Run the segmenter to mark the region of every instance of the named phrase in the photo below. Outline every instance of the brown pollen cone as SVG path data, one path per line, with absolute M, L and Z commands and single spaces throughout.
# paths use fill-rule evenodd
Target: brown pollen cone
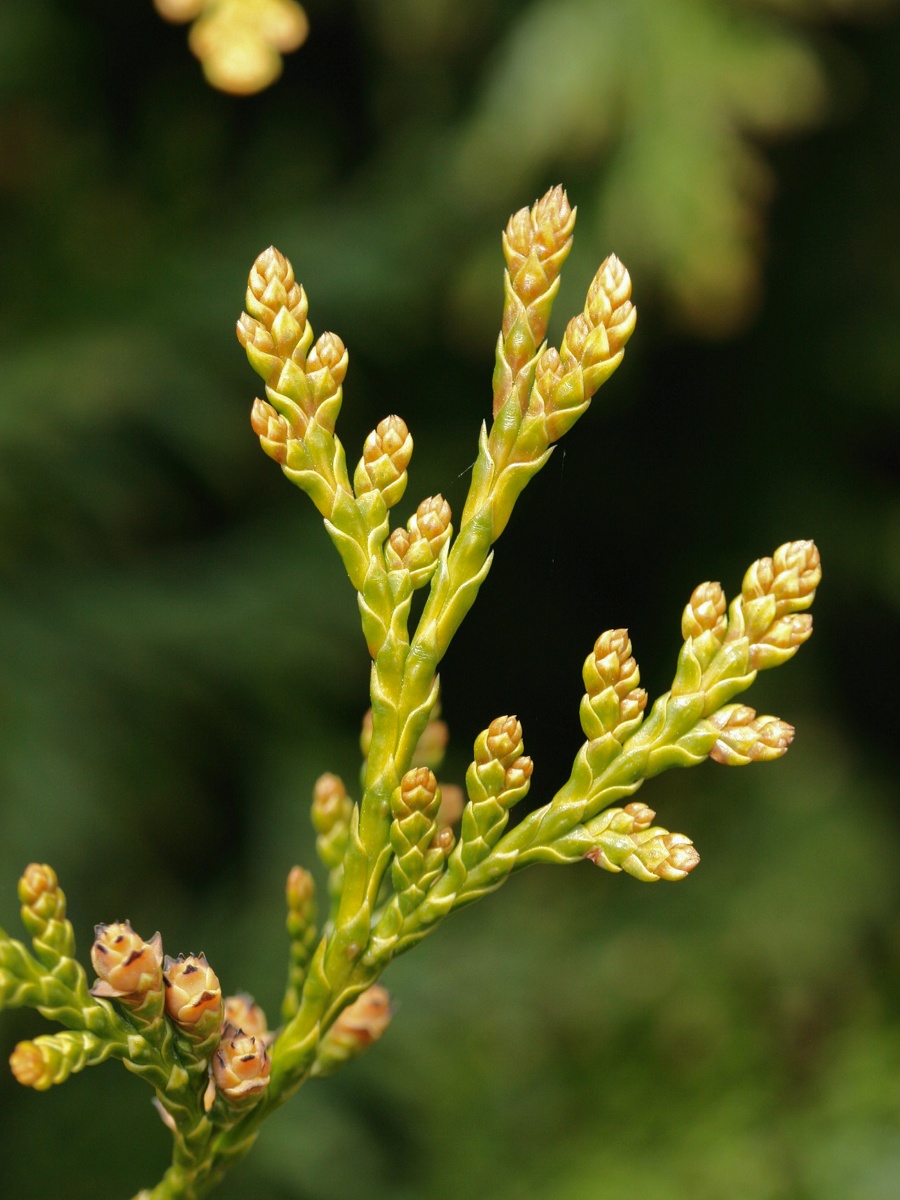
M 212 1060 L 212 1072 L 216 1087 L 225 1098 L 232 1102 L 246 1101 L 260 1094 L 269 1082 L 271 1064 L 266 1046 L 262 1039 L 232 1026 L 227 1025 Z
M 208 963 L 204 954 L 187 956 L 179 955 L 177 959 L 166 957 L 164 965 L 164 979 L 166 990 L 165 1002 L 166 1012 L 173 1021 L 184 1029 L 189 1030 L 201 1024 L 206 1025 L 214 1016 L 219 1024 L 222 1018 L 223 1004 L 221 988 L 217 976 Z
M 160 934 L 156 933 L 147 943 L 132 928 L 129 921 L 118 923 L 102 924 L 95 926 L 95 939 L 90 953 L 91 961 L 98 978 L 90 992 L 97 997 L 115 999 L 132 1006 L 138 1006 L 150 992 L 157 991 L 162 987 L 162 944 Z

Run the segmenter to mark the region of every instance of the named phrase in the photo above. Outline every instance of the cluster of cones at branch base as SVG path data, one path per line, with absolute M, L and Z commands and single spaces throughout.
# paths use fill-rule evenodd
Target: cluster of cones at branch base
M 163 958 L 160 934 L 145 942 L 126 922 L 98 926 L 90 957 L 99 978 L 91 991 L 97 997 L 117 1000 L 136 1012 L 157 1005 L 161 993 L 166 1016 L 194 1045 L 206 1042 L 215 1034 L 214 1049 L 209 1062 L 210 1082 L 203 1102 L 208 1112 L 218 1093 L 232 1104 L 245 1102 L 266 1089 L 271 1069 L 269 1049 L 278 1033 L 269 1030 L 264 1012 L 248 993 L 223 997 L 218 978 L 203 954 Z M 320 1058 L 325 1068 L 332 1056 L 343 1060 L 356 1055 L 381 1036 L 392 1017 L 387 990 L 375 983 L 341 1013 L 323 1038 Z M 171 1117 L 160 1108 L 165 1123 L 171 1123 Z
M 209 1081 L 204 1098 L 204 1108 L 209 1112 L 219 1095 L 227 1105 L 243 1107 L 262 1095 L 269 1081 L 271 1065 L 269 1050 L 278 1033 L 268 1029 L 265 1013 L 247 993 L 223 997 L 219 980 L 203 954 L 164 958 L 159 932 L 147 942 L 126 921 L 97 925 L 90 958 L 98 977 L 90 991 L 95 998 L 116 1003 L 128 1014 L 136 1029 L 147 1030 L 165 1019 L 172 1023 L 182 1059 L 209 1072 Z M 392 1017 L 387 990 L 376 983 L 346 1008 L 323 1036 L 320 1048 L 321 1074 L 335 1061 L 352 1058 L 381 1036 Z M 65 1048 L 61 1043 L 52 1047 L 53 1053 L 39 1041 L 19 1043 L 9 1060 L 14 1076 L 22 1084 L 41 1091 L 60 1079 L 58 1057 Z M 59 892 L 55 874 L 48 865 L 33 863 L 25 870 L 20 887 L 34 903 Z M 157 1099 L 156 1106 L 165 1124 L 174 1129 L 174 1120 Z

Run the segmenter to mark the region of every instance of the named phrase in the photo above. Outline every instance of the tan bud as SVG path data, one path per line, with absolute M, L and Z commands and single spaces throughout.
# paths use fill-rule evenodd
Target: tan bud
M 313 878 L 310 872 L 299 865 L 294 865 L 288 875 L 286 885 L 286 899 L 287 907 L 293 912 L 301 912 L 307 909 L 315 894 L 315 886 Z
M 475 762 L 481 764 L 496 759 L 508 768 L 521 755 L 523 747 L 523 732 L 521 724 L 516 717 L 514 715 L 497 717 L 489 724 L 483 744 L 480 738 L 475 743 Z
M 668 833 L 661 839 L 668 853 L 663 860 L 650 869 L 662 880 L 675 881 L 685 878 L 700 862 L 700 857 L 690 838 L 682 834 Z
M 334 333 L 324 332 L 316 341 L 309 353 L 306 364 L 306 371 L 308 375 L 326 371 L 330 373 L 335 384 L 340 385 L 346 376 L 348 361 L 348 355 L 342 339 Z
M 631 819 L 633 831 L 639 832 L 652 826 L 657 813 L 644 803 L 638 801 L 634 801 L 624 806 L 623 812 Z
M 351 1041 L 361 1050 L 380 1038 L 388 1026 L 392 1016 L 389 994 L 383 986 L 376 984 L 369 987 L 354 1001 L 342 1011 L 328 1032 L 334 1037 Z
M 164 980 L 166 989 L 165 1008 L 170 1018 L 184 1029 L 190 1029 L 215 1018 L 220 1024 L 223 1007 L 222 992 L 217 976 L 208 963 L 203 953 L 198 956 L 179 955 L 177 960 L 167 956 L 164 962 Z
M 340 777 L 332 773 L 324 773 L 316 781 L 313 792 L 312 815 L 312 822 L 317 834 L 324 835 L 330 833 L 336 826 L 349 820 L 352 805 L 345 786 Z
M 354 488 L 358 497 L 373 489 L 382 492 L 389 509 L 401 498 L 406 486 L 406 473 L 413 452 L 413 441 L 406 424 L 398 415 L 390 415 L 382 420 L 368 436 L 364 444 L 363 455 L 354 475 Z
M 615 312 L 621 309 L 631 298 L 631 281 L 628 271 L 616 255 L 612 254 L 606 258 L 600 266 L 589 288 L 585 308 L 592 324 L 609 324 Z
M 248 993 L 240 993 L 225 998 L 223 1008 L 223 1027 L 231 1026 L 235 1030 L 239 1030 L 243 1033 L 264 1040 L 268 1032 L 267 1020 L 263 1010 Z
M 308 305 L 304 291 L 296 281 L 291 261 L 271 245 L 256 258 L 250 273 L 246 298 L 248 313 L 270 331 L 280 311 L 285 308 L 301 327 L 306 321 Z
M 53 1082 L 48 1078 L 44 1057 L 39 1046 L 31 1041 L 23 1041 L 14 1048 L 9 1060 L 11 1069 L 15 1078 L 22 1086 L 29 1087 L 39 1090 L 45 1090 Z
M 692 593 L 690 600 L 684 611 L 682 619 L 682 635 L 685 640 L 690 637 L 695 638 L 706 632 L 711 632 L 718 642 L 724 639 L 727 626 L 726 606 L 727 602 L 723 589 L 718 582 L 704 582 L 697 586 Z
M 286 461 L 290 428 L 286 419 L 269 404 L 258 398 L 254 400 L 251 412 L 251 426 L 259 438 L 264 452 L 272 459 L 282 464 Z
M 648 695 L 644 688 L 634 688 L 621 698 L 619 708 L 619 724 L 623 724 L 637 720 L 645 710 L 648 702 Z
M 90 953 L 91 961 L 98 978 L 91 990 L 94 996 L 116 999 L 136 1008 L 150 992 L 157 991 L 162 987 L 162 944 L 159 932 L 147 943 L 133 930 L 129 921 L 118 923 L 100 924 L 95 927 L 95 939 Z
M 447 537 L 450 529 L 451 511 L 448 502 L 440 494 L 427 498 L 420 503 L 409 527 L 411 539 L 421 538 L 428 541 L 436 558 Z
M 456 839 L 453 831 L 448 824 L 437 830 L 430 847 L 440 850 L 444 858 L 448 858 L 454 847 Z
M 525 786 L 532 777 L 534 768 L 532 759 L 528 756 L 520 756 L 507 768 L 506 773 L 504 787 L 505 792 L 516 790 Z
M 515 276 L 521 269 L 532 252 L 541 264 L 552 258 L 568 247 L 575 222 L 576 213 L 570 205 L 564 189 L 558 185 L 549 191 L 530 208 L 522 208 L 510 218 L 503 237 L 504 250 L 511 276 Z
M 742 705 L 727 705 L 709 718 L 710 725 L 720 732 L 720 736 L 709 753 L 710 758 L 723 765 L 744 765 L 756 761 L 770 761 L 785 754 L 794 737 L 794 728 L 786 722 L 772 716 L 757 716 L 752 708 Z
M 402 558 L 402 565 L 412 573 L 415 582 L 422 583 L 429 578 L 443 548 L 452 534 L 450 505 L 439 494 L 422 501 L 407 524 L 408 547 Z M 395 563 L 403 544 L 403 539 L 392 534 L 389 540 L 390 550 L 386 547 L 389 569 L 396 569 Z
M 388 570 L 401 570 L 405 568 L 410 549 L 410 539 L 408 531 L 404 528 L 398 526 L 390 535 L 385 547 L 385 554 Z
M 553 403 L 556 392 L 563 377 L 564 371 L 558 350 L 551 346 L 541 355 L 536 366 L 534 386 L 545 407 Z
M 454 825 L 460 820 L 466 801 L 462 788 L 453 784 L 442 784 L 441 789 L 441 802 L 437 818 L 439 827 L 448 827 Z
M 440 801 L 436 777 L 430 769 L 425 767 L 418 767 L 407 771 L 402 777 L 399 788 L 394 794 L 395 816 L 400 819 L 412 812 L 423 812 L 427 814 L 436 814 Z
M 264 1039 L 227 1025 L 212 1060 L 212 1071 L 216 1089 L 230 1102 L 245 1102 L 260 1095 L 267 1085 L 270 1077 L 271 1065 Z
M 753 563 L 746 573 L 742 586 L 742 595 L 745 602 L 771 595 L 776 599 L 776 617 L 782 617 L 809 607 L 813 601 L 816 589 L 821 579 L 821 566 L 819 552 L 813 541 L 802 540 L 783 544 L 778 548 L 772 558 L 763 558 Z
M 583 675 L 587 694 L 593 698 L 606 688 L 613 688 L 621 700 L 635 689 L 640 677 L 636 661 L 632 655 L 632 648 L 627 629 L 621 628 L 603 632 L 595 643 L 592 656 L 586 661 Z M 647 701 L 645 697 L 640 706 L 641 711 Z
M 795 613 L 776 618 L 759 640 L 750 646 L 749 655 L 749 665 L 752 669 L 757 670 L 781 664 L 793 655 L 799 647 L 810 638 L 813 627 L 813 617 L 807 613 Z
M 21 904 L 34 907 L 44 895 L 53 898 L 58 894 L 58 881 L 55 871 L 47 864 L 30 863 L 19 880 L 18 893 Z

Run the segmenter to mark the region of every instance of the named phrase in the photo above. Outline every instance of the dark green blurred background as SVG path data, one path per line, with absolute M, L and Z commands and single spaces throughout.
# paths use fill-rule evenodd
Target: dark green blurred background
M 313 859 L 306 807 L 313 778 L 327 768 L 354 780 L 368 672 L 352 591 L 310 505 L 260 452 L 246 420 L 257 384 L 232 334 L 250 262 L 271 241 L 291 257 L 310 295 L 313 328 L 341 333 L 352 355 L 339 431 L 353 461 L 375 421 L 397 410 L 417 438 L 408 505 L 440 489 L 459 512 L 489 387 L 501 300 L 499 231 L 510 212 L 562 180 L 580 214 L 553 332 L 578 308 L 597 263 L 612 248 L 630 265 L 641 318 L 623 367 L 523 498 L 481 598 L 442 671 L 453 740 L 446 776 L 460 779 L 474 735 L 497 713 L 518 712 L 536 765 L 532 799 L 543 803 L 564 778 L 577 747 L 581 662 L 601 629 L 627 623 L 651 695 L 668 685 L 679 643 L 679 613 L 695 583 L 712 577 L 733 593 L 747 564 L 787 539 L 815 537 L 826 569 L 812 641 L 788 667 L 758 680 L 749 702 L 798 726 L 786 760 L 741 772 L 709 766 L 655 779 L 642 794 L 666 826 L 693 835 L 704 861 L 688 882 L 651 888 L 589 869 L 535 869 L 452 921 L 389 972 L 395 1023 L 371 1056 L 304 1092 L 277 1116 L 220 1195 L 275 1200 L 458 1200 L 893 1200 L 900 1192 L 900 950 L 896 704 L 900 591 L 900 253 L 900 30 L 892 4 L 846 0 L 316 0 L 307 6 L 313 33 L 275 86 L 257 98 L 232 99 L 208 88 L 180 30 L 161 21 L 149 0 L 3 0 L 0 10 L 0 232 L 5 278 L 0 329 L 0 923 L 16 929 L 15 879 L 28 860 L 51 861 L 66 887 L 83 957 L 96 921 L 129 918 L 146 937 L 159 927 L 168 952 L 205 950 L 229 992 L 245 987 L 276 1015 L 285 958 L 281 886 L 291 864 Z M 37 1096 L 0 1072 L 0 1177 L 4 1197 L 122 1200 L 163 1172 L 169 1141 L 142 1084 L 111 1064 Z M 0 1052 L 46 1028 L 31 1011 L 0 1017 Z

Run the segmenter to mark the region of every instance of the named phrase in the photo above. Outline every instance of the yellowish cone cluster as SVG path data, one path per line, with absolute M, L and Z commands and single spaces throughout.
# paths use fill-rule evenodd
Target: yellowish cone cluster
M 222 91 L 239 95 L 253 94 L 266 88 L 280 76 L 283 65 L 282 56 L 299 48 L 307 38 L 309 27 L 305 11 L 295 0 L 154 0 L 157 11 L 166 19 L 174 23 L 194 22 L 188 38 L 191 50 L 200 61 L 208 83 Z

